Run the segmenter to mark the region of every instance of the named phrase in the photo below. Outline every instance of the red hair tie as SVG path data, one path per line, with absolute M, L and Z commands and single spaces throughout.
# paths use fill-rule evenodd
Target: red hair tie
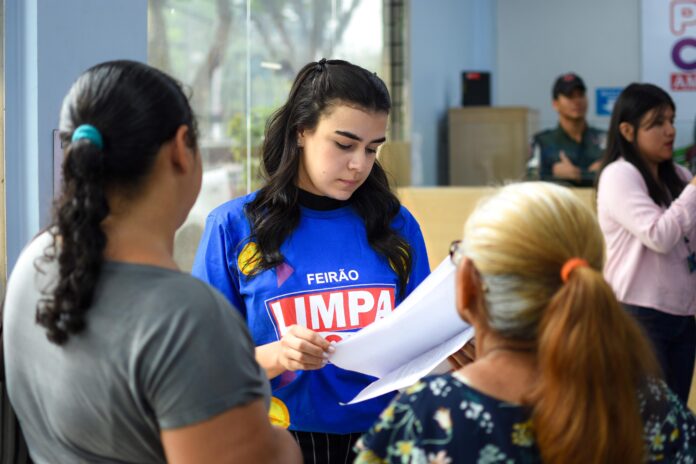
M 573 270 L 579 267 L 590 267 L 587 261 L 581 258 L 574 257 L 567 260 L 564 264 L 560 272 L 562 280 L 565 284 L 568 281 L 569 277 Z

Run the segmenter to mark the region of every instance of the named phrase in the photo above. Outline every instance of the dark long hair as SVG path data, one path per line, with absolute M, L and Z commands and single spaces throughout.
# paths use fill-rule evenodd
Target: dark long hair
M 101 225 L 110 212 L 105 189 L 135 195 L 152 166 L 161 146 L 173 137 L 181 125 L 190 127 L 188 145 L 196 148 L 197 131 L 195 118 L 179 83 L 169 76 L 145 64 L 129 61 L 111 61 L 94 66 L 81 75 L 73 85 L 63 102 L 59 126 L 65 154 L 62 170 L 62 192 L 54 207 L 52 225 L 49 230 L 53 236 L 53 244 L 44 252 L 44 260 L 58 262 L 59 274 L 56 284 L 37 304 L 36 321 L 46 328 L 48 340 L 60 345 L 67 341 L 69 334 L 79 333 L 85 326 L 85 314 L 92 302 L 95 288 L 99 279 L 107 239 Z M 88 139 L 71 140 L 72 133 L 83 123 L 96 127 L 103 139 L 103 149 Z
M 291 88 L 287 102 L 268 119 L 262 151 L 262 174 L 266 181 L 265 185 L 245 208 L 260 257 L 256 262 L 252 274 L 275 267 L 284 261 L 280 246 L 297 226 L 300 218 L 296 180 L 301 152 L 297 144 L 298 129 L 315 130 L 321 116 L 334 104 L 348 104 L 367 111 L 388 113 L 391 107 L 389 93 L 383 81 L 374 74 L 358 66 L 342 60 L 323 60 L 307 64 L 299 72 Z M 387 259 L 398 275 L 401 297 L 405 288 L 412 265 L 411 248 L 407 241 L 395 232 L 390 224 L 400 209 L 400 202 L 390 189 L 387 177 L 379 162 L 375 163 L 367 179 L 354 193 L 351 198 L 352 206 L 365 223 L 368 242 L 373 249 Z
M 659 87 L 651 84 L 632 83 L 621 92 L 614 106 L 608 133 L 607 147 L 600 171 L 599 179 L 604 168 L 611 163 L 622 157 L 637 168 L 645 181 L 650 196 L 656 204 L 668 206 L 672 200 L 678 197 L 686 184 L 677 174 L 672 160 L 662 161 L 658 166 L 658 177 L 663 186 L 652 176 L 646 163 L 640 155 L 637 143 L 637 136 L 641 121 L 645 115 L 655 109 L 657 119 L 668 108 L 675 110 L 675 104 L 669 95 Z M 622 136 L 619 127 L 622 122 L 627 122 L 633 127 L 635 135 L 632 143 Z

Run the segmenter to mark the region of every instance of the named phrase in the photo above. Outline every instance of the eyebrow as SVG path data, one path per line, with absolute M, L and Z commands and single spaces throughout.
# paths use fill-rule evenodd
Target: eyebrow
M 350 132 L 338 130 L 335 133 L 354 140 L 361 142 L 364 141 L 360 137 Z M 370 144 L 377 143 L 382 143 L 386 141 L 386 137 L 382 137 L 371 141 Z

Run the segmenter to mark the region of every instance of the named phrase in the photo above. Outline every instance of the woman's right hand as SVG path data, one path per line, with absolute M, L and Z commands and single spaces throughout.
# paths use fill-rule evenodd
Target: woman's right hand
M 323 368 L 327 363 L 329 354 L 334 352 L 333 344 L 327 341 L 316 332 L 302 326 L 292 325 L 279 341 L 256 347 L 256 361 L 265 369 L 269 380 L 288 370 L 292 371 L 301 370 L 313 370 Z
M 280 346 L 278 354 L 278 363 L 287 370 L 312 370 L 319 369 L 325 366 L 328 361 L 328 355 L 336 350 L 331 343 L 327 341 L 316 332 L 302 326 L 294 325 L 289 327 L 288 332 L 283 336 L 279 342 Z

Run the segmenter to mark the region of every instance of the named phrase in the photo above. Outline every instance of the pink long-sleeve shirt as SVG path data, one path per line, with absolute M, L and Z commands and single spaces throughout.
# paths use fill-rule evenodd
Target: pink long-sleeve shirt
M 675 315 L 696 315 L 696 272 L 689 273 L 687 262 L 688 250 L 683 237 L 689 238 L 692 251 L 696 249 L 696 187 L 689 184 L 667 209 L 658 205 L 649 196 L 647 186 L 637 168 L 622 158 L 606 166 L 601 175 L 598 186 L 598 219 L 606 241 L 607 259 L 604 270 L 605 277 L 613 288 L 619 301 L 629 304 L 653 308 Z M 688 170 L 675 165 L 679 176 L 688 182 L 692 177 Z

